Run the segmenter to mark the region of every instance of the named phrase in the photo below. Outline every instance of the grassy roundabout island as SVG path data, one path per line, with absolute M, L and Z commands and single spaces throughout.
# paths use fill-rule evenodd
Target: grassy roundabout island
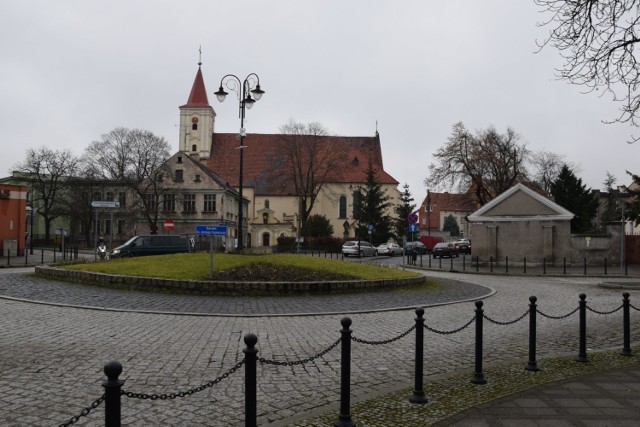
M 49 277 L 107 286 L 134 289 L 202 293 L 285 293 L 351 291 L 373 288 L 391 288 L 424 285 L 426 280 L 421 275 L 405 270 L 337 260 L 288 254 L 268 255 L 215 254 L 213 264 L 213 276 L 210 278 L 210 256 L 206 253 L 154 256 L 62 265 L 54 268 L 49 267 L 37 268 L 37 274 Z

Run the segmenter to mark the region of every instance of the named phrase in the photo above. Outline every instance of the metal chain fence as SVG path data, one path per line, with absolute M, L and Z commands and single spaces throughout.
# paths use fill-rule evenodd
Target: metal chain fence
M 505 321 L 507 322 L 499 321 L 495 320 L 483 313 L 483 318 L 494 324 L 506 326 L 507 325 L 511 325 L 516 323 L 523 319 L 530 313 L 530 309 L 523 314 L 514 320 L 512 321 Z
M 351 337 L 352 341 L 368 345 L 382 345 L 390 343 L 398 340 L 406 336 L 410 333 L 415 330 L 416 326 L 417 325 L 413 325 L 410 329 L 393 338 L 387 339 L 388 340 L 372 341 L 366 340 L 355 337 Z
M 621 305 L 617 308 L 610 311 L 599 311 L 590 307 L 587 304 L 587 310 L 600 315 L 606 315 L 615 313 L 623 308 L 624 305 Z
M 567 318 L 579 311 L 579 307 L 577 307 L 577 308 L 569 313 L 564 315 L 556 316 L 546 314 L 538 309 L 536 309 L 536 312 L 544 317 L 557 320 Z
M 237 371 L 246 362 L 243 358 L 240 362 L 217 378 L 195 388 L 185 391 L 167 394 L 150 394 L 129 392 L 122 390 L 121 394 L 131 398 L 141 399 L 146 400 L 146 399 L 155 400 L 170 400 L 191 395 L 211 387 L 219 383 Z
M 81 417 L 87 416 L 91 411 L 99 406 L 105 400 L 106 396 L 104 393 L 100 398 L 97 399 L 84 409 L 77 415 L 71 418 L 66 422 L 59 425 L 59 427 L 67 427 L 72 425 L 79 421 Z
M 438 334 L 443 335 L 447 335 L 454 334 L 463 330 L 470 326 L 476 320 L 475 315 L 474 317 L 461 327 L 453 330 L 447 331 L 443 331 L 435 329 L 430 327 L 426 324 L 424 324 L 424 328 L 429 331 Z
M 256 360 L 264 364 L 280 366 L 287 366 L 302 365 L 308 363 L 317 359 L 323 356 L 327 353 L 335 348 L 342 340 L 342 337 L 332 344 L 327 348 L 319 353 L 313 356 L 303 359 L 295 361 L 277 361 L 268 359 L 261 357 Z

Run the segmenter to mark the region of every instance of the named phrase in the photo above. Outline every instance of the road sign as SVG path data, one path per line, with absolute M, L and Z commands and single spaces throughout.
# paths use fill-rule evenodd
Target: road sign
M 174 228 L 174 223 L 172 219 L 168 219 L 166 220 L 165 220 L 163 225 L 164 229 L 168 231 L 172 231 Z
M 91 206 L 95 208 L 118 208 L 120 207 L 120 203 L 115 201 L 91 201 Z
M 227 236 L 227 226 L 220 226 L 200 225 L 196 225 L 196 229 L 195 231 L 197 235 L 214 236 Z
M 418 230 L 418 225 L 416 224 L 409 224 L 409 232 L 417 232 Z
M 371 224 L 370 223 L 367 227 L 368 229 L 368 233 L 371 234 L 372 234 L 372 233 L 374 230 L 374 226 Z
M 417 224 L 418 222 L 418 216 L 416 213 L 412 213 L 408 215 L 407 220 L 409 224 Z

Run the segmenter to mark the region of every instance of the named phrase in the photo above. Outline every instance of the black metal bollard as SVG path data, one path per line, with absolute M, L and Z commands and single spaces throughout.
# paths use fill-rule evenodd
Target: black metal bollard
M 423 369 L 424 361 L 423 363 L 424 329 L 424 308 L 417 308 L 415 311 L 417 317 L 415 318 L 416 326 L 416 334 L 415 365 L 415 380 L 413 393 L 409 400 L 412 403 L 426 403 L 428 402 L 423 389 Z
M 453 255 L 451 255 L 450 258 L 450 270 L 451 272 L 455 271 L 453 269 Z
M 439 269 L 442 269 L 442 254 L 439 258 Z
M 584 275 L 587 275 L 587 260 L 585 256 L 583 263 L 584 267 Z
M 355 427 L 355 422 L 351 419 L 350 408 L 350 382 L 351 348 L 351 337 L 352 331 L 350 328 L 352 321 L 349 317 L 344 317 L 341 321 L 342 328 L 341 333 L 341 388 L 340 411 L 338 420 L 334 423 L 334 427 Z
M 466 254 L 463 254 L 463 272 L 466 271 Z
M 629 301 L 630 294 L 626 291 L 623 295 L 623 330 L 624 334 L 623 343 L 623 349 L 620 353 L 621 356 L 631 356 L 633 355 L 632 351 L 630 347 L 630 299 Z
M 546 274 L 546 257 L 543 257 L 543 274 Z
M 536 343 L 537 335 L 536 324 L 537 304 L 536 306 L 537 297 L 532 296 L 528 299 L 530 300 L 529 317 L 529 359 L 525 367 L 526 370 L 533 371 L 539 371 L 536 360 Z
M 257 340 L 257 335 L 250 333 L 244 336 L 244 341 L 247 346 L 243 351 L 245 355 L 245 427 L 257 427 L 257 422 L 257 355 L 258 351 L 255 347 Z
M 491 256 L 490 259 L 490 271 L 492 274 L 493 270 L 493 256 Z
M 476 272 L 480 271 L 479 270 L 479 256 L 476 256 Z
M 102 383 L 105 390 L 105 427 L 121 427 L 121 388 L 124 383 L 124 381 L 117 379 L 122 372 L 122 365 L 116 361 L 108 362 L 104 367 L 104 372 L 108 379 Z
M 428 267 L 431 268 L 432 255 L 430 252 L 428 260 Z
M 507 255 L 505 258 L 505 273 L 508 273 L 509 271 L 509 258 Z
M 567 257 L 563 258 L 563 273 L 564 275 L 568 274 L 566 272 L 566 258 Z
M 44 249 L 41 249 L 41 263 L 44 264 Z
M 53 261 L 55 264 L 56 260 L 56 248 L 54 245 L 53 252 Z
M 579 295 L 580 300 L 579 307 L 579 324 L 580 328 L 579 337 L 579 354 L 576 361 L 583 363 L 588 362 L 586 351 L 586 296 L 584 293 Z
M 606 275 L 608 274 L 607 269 L 608 265 L 607 267 L 607 257 L 605 257 L 604 260 L 604 274 Z
M 7 249 L 7 265 L 10 265 L 10 249 Z
M 475 384 L 485 384 L 486 380 L 484 377 L 482 364 L 483 350 L 483 308 L 482 310 L 483 302 L 481 301 L 475 301 L 476 309 L 476 314 L 475 319 L 476 327 L 475 350 L 475 371 L 473 376 L 471 382 Z
M 526 274 L 527 273 L 526 262 L 526 255 L 523 260 L 523 274 Z
M 421 252 L 420 257 L 420 266 L 423 267 L 423 255 Z

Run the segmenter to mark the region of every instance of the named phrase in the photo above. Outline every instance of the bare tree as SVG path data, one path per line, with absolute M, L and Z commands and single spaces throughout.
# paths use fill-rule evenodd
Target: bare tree
M 614 101 L 622 103 L 620 115 L 611 122 L 630 123 L 634 126 L 638 126 L 638 114 L 640 107 L 640 71 L 634 50 L 640 39 L 637 33 L 640 16 L 640 0 L 534 0 L 550 17 L 538 25 L 551 27 L 548 37 L 538 46 L 551 45 L 558 49 L 564 60 L 563 66 L 557 70 L 559 77 L 573 84 L 586 87 L 589 92 L 603 90 L 613 96 Z M 637 137 L 632 137 L 632 142 L 636 141 Z
M 565 161 L 565 156 L 545 150 L 530 152 L 529 162 L 531 166 L 531 179 L 540 186 L 540 187 L 546 194 L 550 194 L 551 184 L 556 180 L 565 164 L 567 165 L 573 170 L 577 169 L 572 163 Z
M 63 215 L 66 211 L 64 202 L 70 192 L 69 181 L 76 175 L 78 167 L 78 158 L 69 150 L 52 150 L 46 147 L 42 147 L 38 149 L 28 149 L 26 153 L 26 160 L 16 165 L 15 170 L 25 174 L 24 178 L 30 182 L 32 202 L 38 209 L 38 214 L 42 216 L 45 224 L 45 240 L 49 241 L 52 221 Z
M 170 156 L 170 144 L 162 137 L 158 137 L 148 130 L 117 128 L 102 136 L 100 140 L 92 142 L 86 150 L 84 158 L 84 162 L 91 173 L 104 179 L 120 182 L 136 195 L 136 203 L 132 204 L 132 209 L 137 209 L 148 223 L 152 233 L 157 232 L 161 196 L 170 190 L 163 185 L 163 179 L 170 177 L 171 171 L 165 163 Z
M 520 142 L 519 135 L 513 130 L 509 128 L 505 134 L 500 134 L 492 127 L 472 135 L 465 127 L 463 122 L 454 124 L 452 133 L 446 145 L 442 147 L 434 154 L 435 162 L 429 166 L 430 174 L 425 180 L 425 185 L 434 189 L 455 188 L 460 192 L 472 194 L 478 204 L 483 205 L 511 187 L 516 183 L 522 181 L 527 181 L 527 172 L 525 166 L 525 162 L 529 154 L 525 144 Z
M 335 138 L 326 138 L 328 132 L 320 123 L 314 122 L 306 124 L 296 122 L 292 119 L 280 128 L 281 138 L 281 148 L 287 160 L 287 171 L 294 185 L 295 193 L 299 198 L 301 222 L 303 227 L 307 222 L 319 193 L 323 190 L 328 177 L 342 155 L 343 149 Z

